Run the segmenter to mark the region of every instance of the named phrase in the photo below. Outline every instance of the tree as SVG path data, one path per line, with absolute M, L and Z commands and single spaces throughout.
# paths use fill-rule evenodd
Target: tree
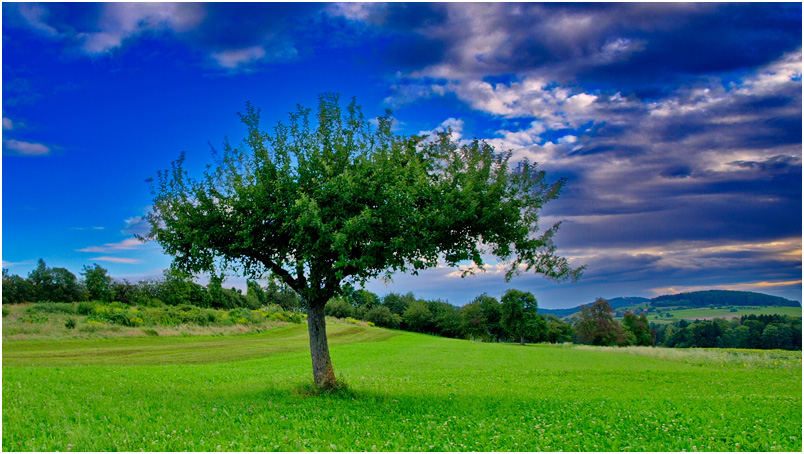
M 402 321 L 412 330 L 418 332 L 425 332 L 426 328 L 432 323 L 433 315 L 427 306 L 424 300 L 414 300 L 402 314 Z
M 480 339 L 487 335 L 487 321 L 479 302 L 474 302 L 465 305 L 460 309 L 459 313 L 461 321 L 460 327 L 462 335 L 466 338 L 471 339 Z
M 378 326 L 388 328 L 398 328 L 401 322 L 401 317 L 397 314 L 392 313 L 386 306 L 377 306 L 366 313 L 366 320 L 373 323 Z
M 337 297 L 330 300 L 325 306 L 325 315 L 331 316 L 337 318 L 345 318 L 352 317 L 354 311 L 353 307 L 342 298 Z
M 222 155 L 213 150 L 216 160 L 199 180 L 190 177 L 184 167 L 185 153 L 152 184 L 154 203 L 148 219 L 152 228 L 146 238 L 157 241 L 173 259 L 175 265 L 193 273 L 221 268 L 232 269 L 254 277 L 270 272 L 296 292 L 306 308 L 314 379 L 321 388 L 336 385 L 328 348 L 324 312 L 326 301 L 342 292 L 342 283 L 364 284 L 367 280 L 400 271 L 413 273 L 445 263 L 451 267 L 468 260 L 482 269 L 484 252 L 511 263 L 506 279 L 522 272 L 534 272 L 555 280 L 578 279 L 583 269 L 573 269 L 565 258 L 557 256 L 553 239 L 559 224 L 538 233 L 539 210 L 549 201 L 557 198 L 565 180 L 548 183 L 544 173 L 526 160 L 512 169 L 509 165 L 510 153 L 495 153 L 493 147 L 479 140 L 464 144 L 453 143 L 449 131 L 428 138 L 420 136 L 402 137 L 393 134 L 390 112 L 378 118 L 374 128 L 353 100 L 343 113 L 337 94 L 320 94 L 315 126 L 310 119 L 310 109 L 299 107 L 286 124 L 279 122 L 272 135 L 259 129 L 259 110 L 248 104 L 240 116 L 248 131 L 245 141 L 235 148 L 225 141 Z
M 111 301 L 113 296 L 112 289 L 112 278 L 108 275 L 108 271 L 96 263 L 92 267 L 84 266 L 81 273 L 84 278 L 84 283 L 90 299 L 107 302 Z
M 576 330 L 577 339 L 579 343 L 595 345 L 607 345 L 609 346 L 621 344 L 623 339 L 623 334 L 618 324 L 613 320 L 611 308 L 609 302 L 601 298 L 597 298 L 595 302 L 591 305 L 587 305 L 582 307 L 577 319 Z
M 474 300 L 480 304 L 480 308 L 485 318 L 485 328 L 488 335 L 494 342 L 496 342 L 505 335 L 505 330 L 501 324 L 502 310 L 500 302 L 495 298 L 483 293 Z
M 11 275 L 8 269 L 4 268 L 2 270 L 2 304 L 13 304 L 26 302 L 31 300 L 33 296 L 33 287 L 29 281 L 17 275 Z
M 629 310 L 625 312 L 622 324 L 622 330 L 626 338 L 630 338 L 631 340 L 630 345 L 647 346 L 653 346 L 653 337 L 650 331 L 650 326 L 644 313 L 638 317 Z
M 572 337 L 572 328 L 571 324 L 562 320 L 554 315 L 549 314 L 545 316 L 545 326 L 546 330 L 545 337 L 545 341 L 552 343 L 562 343 L 571 341 Z
M 461 332 L 461 319 L 460 314 L 456 307 L 446 302 L 436 301 L 433 308 L 430 308 L 434 315 L 433 322 L 436 330 L 441 335 L 454 338 L 460 336 Z
M 29 275 L 28 280 L 31 284 L 32 300 L 39 301 L 74 302 L 81 299 L 82 293 L 75 275 L 65 268 L 49 268 L 41 258 L 37 261 L 37 266 Z
M 525 345 L 525 339 L 538 340 L 542 335 L 544 331 L 544 320 L 537 315 L 537 301 L 534 295 L 529 292 L 524 292 L 514 289 L 510 289 L 505 292 L 501 299 L 501 314 L 500 323 L 507 333 L 516 338 L 518 338 L 521 345 Z

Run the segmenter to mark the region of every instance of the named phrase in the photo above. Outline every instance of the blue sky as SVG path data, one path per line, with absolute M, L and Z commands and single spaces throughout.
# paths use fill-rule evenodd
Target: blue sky
M 564 221 L 556 240 L 561 254 L 589 268 L 580 282 L 557 284 L 529 274 L 504 282 L 504 264 L 493 263 L 487 271 L 461 280 L 459 270 L 440 266 L 416 276 L 396 275 L 391 283 L 369 282 L 368 289 L 382 295 L 395 290 L 463 305 L 484 291 L 496 297 L 509 287 L 532 291 L 543 307 L 570 307 L 600 297 L 647 296 L 710 288 L 759 291 L 801 301 L 802 175 L 801 4 L 621 4 L 399 3 L 387 4 L 3 3 L 3 63 L 2 266 L 25 277 L 39 258 L 78 274 L 83 265 L 100 264 L 115 277 L 133 280 L 159 276 L 170 261 L 155 243 L 137 243 L 132 234 L 142 232 L 151 197 L 146 180 L 186 151 L 191 172 L 211 161 L 210 146 L 244 136 L 237 115 L 249 100 L 261 109 L 265 125 L 284 119 L 296 104 L 315 106 L 317 94 L 330 90 L 357 99 L 369 116 L 392 109 L 401 135 L 452 127 L 457 139 L 482 138 L 517 158 L 536 160 L 551 178 L 568 177 L 565 193 L 543 211 L 543 226 Z M 242 286 L 242 279 L 231 277 L 230 285 Z

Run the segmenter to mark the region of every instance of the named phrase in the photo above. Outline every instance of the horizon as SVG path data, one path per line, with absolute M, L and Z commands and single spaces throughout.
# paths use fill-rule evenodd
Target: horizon
M 454 140 L 484 139 L 499 151 L 512 150 L 512 163 L 527 158 L 538 163 L 549 181 L 567 178 L 562 195 L 540 211 L 540 230 L 562 221 L 556 237 L 557 253 L 588 269 L 577 283 L 554 283 L 534 274 L 503 281 L 505 263 L 489 259 L 486 272 L 460 279 L 461 269 L 440 265 L 414 276 L 396 273 L 391 283 L 374 278 L 364 288 L 379 295 L 413 292 L 419 299 L 442 299 L 461 306 L 483 292 L 496 297 L 511 287 L 532 292 L 545 309 L 571 308 L 604 295 L 642 295 L 646 298 L 698 290 L 754 291 L 802 302 L 801 91 L 801 4 L 599 4 L 421 3 L 409 4 L 7 3 L 3 5 L 3 267 L 25 278 L 40 257 L 51 267 L 65 267 L 78 276 L 82 266 L 97 263 L 118 279 L 158 278 L 171 261 L 156 244 L 134 239 L 148 229 L 145 218 L 152 200 L 146 181 L 187 151 L 187 170 L 196 177 L 212 159 L 210 146 L 220 147 L 226 137 L 238 143 L 246 131 L 236 115 L 249 101 L 262 110 L 263 128 L 269 130 L 298 104 L 314 108 L 319 92 L 340 92 L 343 101 L 355 97 L 369 119 L 392 109 L 398 135 L 414 135 L 452 128 Z M 245 290 L 245 278 L 229 277 L 231 285 Z

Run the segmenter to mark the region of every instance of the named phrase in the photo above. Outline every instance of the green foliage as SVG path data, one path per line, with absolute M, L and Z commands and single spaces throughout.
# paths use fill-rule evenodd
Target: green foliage
M 153 191 L 153 208 L 147 217 L 152 227 L 147 237 L 158 242 L 173 259 L 174 267 L 189 273 L 235 271 L 252 278 L 270 274 L 294 289 L 308 309 L 314 370 L 321 380 L 335 381 L 327 348 L 323 307 L 334 296 L 345 296 L 344 285 L 363 282 L 398 271 L 415 272 L 437 266 L 440 259 L 450 266 L 469 260 L 482 269 L 487 254 L 512 263 L 505 278 L 529 271 L 555 280 L 578 279 L 583 269 L 572 269 L 566 259 L 557 255 L 553 240 L 558 223 L 539 233 L 539 212 L 546 203 L 557 198 L 565 180 L 549 183 L 544 172 L 526 160 L 512 169 L 509 165 L 510 153 L 497 153 L 489 144 L 476 140 L 465 144 L 453 143 L 449 130 L 434 137 L 396 137 L 389 111 L 378 119 L 374 128 L 354 100 L 343 110 L 338 95 L 327 93 L 320 95 L 315 124 L 310 121 L 311 109 L 299 107 L 286 124 L 278 123 L 271 134 L 260 128 L 260 112 L 249 104 L 240 116 L 249 133 L 240 147 L 232 147 L 228 141 L 200 179 L 191 178 L 184 167 L 185 153 L 168 170 L 159 172 Z M 407 307 L 393 307 L 389 311 L 399 316 Z M 366 312 L 366 317 L 381 317 L 374 308 Z
M 75 328 L 77 324 L 76 320 L 73 318 L 68 318 L 65 323 L 65 327 L 68 329 L 75 329 Z
M 2 304 L 16 304 L 34 300 L 34 289 L 29 281 L 17 275 L 10 275 L 8 269 L 2 268 Z
M 329 300 L 325 307 L 325 315 L 343 319 L 354 316 L 354 311 L 353 307 L 342 298 L 334 298 Z
M 30 274 L 27 279 L 30 285 L 31 301 L 45 301 L 68 302 L 78 301 L 82 299 L 82 292 L 75 275 L 64 268 L 49 268 L 42 259 L 38 259 L 37 266 Z
M 6 307 L 3 307 L 2 310 L 2 317 L 6 317 L 10 312 Z
M 533 341 L 537 341 L 544 337 L 545 327 L 543 319 L 537 315 L 538 308 L 535 296 L 529 292 L 525 292 L 514 289 L 508 289 L 501 298 L 500 317 L 500 325 L 508 334 L 524 345 L 526 339 Z
M 93 301 L 82 301 L 77 304 L 76 313 L 79 315 L 87 315 L 91 314 L 94 308 L 98 303 Z
M 459 313 L 461 320 L 461 331 L 465 337 L 472 339 L 480 339 L 488 336 L 488 331 L 487 320 L 481 306 L 481 302 L 476 301 L 462 307 Z
M 651 334 L 649 324 L 644 313 L 638 317 L 630 311 L 627 311 L 624 316 L 622 324 L 622 329 L 624 337 L 627 339 L 626 345 L 649 346 L 654 346 L 654 340 Z
M 414 300 L 407 308 L 402 315 L 402 320 L 409 330 L 419 332 L 427 332 L 432 322 L 433 316 L 424 300 Z
M 112 285 L 112 280 L 108 273 L 108 271 L 97 264 L 94 264 L 93 267 L 84 266 L 81 273 L 84 278 L 84 285 L 90 299 L 107 302 L 111 301 L 113 296 Z
M 729 322 L 723 319 L 707 320 L 690 322 L 682 320 L 672 324 L 657 327 L 657 342 L 666 347 L 695 348 L 711 347 L 754 349 L 772 349 L 801 350 L 802 318 L 780 315 L 747 315 Z
M 608 302 L 602 298 L 598 298 L 592 306 L 583 306 L 577 318 L 575 327 L 577 343 L 608 346 L 625 344 L 625 340 L 621 328 L 613 319 L 612 310 Z
M 377 306 L 366 313 L 366 320 L 380 327 L 399 329 L 401 322 L 401 317 L 397 314 L 392 313 L 390 309 L 386 306 Z
M 561 343 L 570 342 L 573 336 L 572 325 L 553 315 L 544 315 L 545 325 L 545 341 L 551 343 Z

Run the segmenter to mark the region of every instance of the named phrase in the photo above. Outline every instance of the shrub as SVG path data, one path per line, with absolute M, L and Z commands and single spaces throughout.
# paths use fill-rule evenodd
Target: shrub
M 393 314 L 387 306 L 377 306 L 369 311 L 366 315 L 367 321 L 372 322 L 378 326 L 389 328 L 398 328 L 402 318 L 397 314 Z
M 334 298 L 327 302 L 324 310 L 326 315 L 342 319 L 350 317 L 354 315 L 353 313 L 354 311 L 352 306 L 347 302 L 343 299 L 339 298 Z
M 131 326 L 130 319 L 126 313 L 122 312 L 115 312 L 108 314 L 107 319 L 111 324 L 115 324 L 125 326 Z
M 5 307 L 3 307 L 2 310 L 2 316 L 5 317 L 11 312 Z
M 145 334 L 148 336 L 159 336 L 158 332 L 156 330 L 148 328 L 142 330 L 144 334 Z
M 76 309 L 77 314 L 82 315 L 87 315 L 91 314 L 95 306 L 95 302 L 89 301 L 83 301 L 78 303 L 77 310 Z
M 76 320 L 73 318 L 68 318 L 65 324 L 65 327 L 68 329 L 75 329 L 76 325 Z
M 237 308 L 229 311 L 228 314 L 231 319 L 236 323 L 241 324 L 247 324 L 255 321 L 254 319 L 254 315 L 249 309 L 243 308 Z

